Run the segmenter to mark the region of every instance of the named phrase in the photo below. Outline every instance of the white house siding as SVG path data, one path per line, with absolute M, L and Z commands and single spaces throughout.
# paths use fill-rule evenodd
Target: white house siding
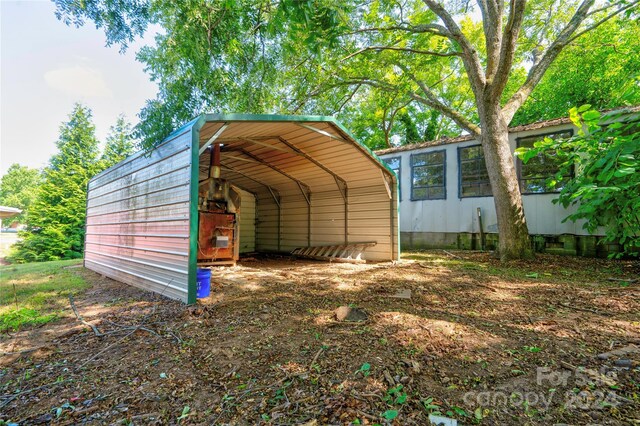
M 459 168 L 458 149 L 479 144 L 476 140 L 467 141 L 399 151 L 378 153 L 382 159 L 401 157 L 401 174 L 400 178 L 402 198 L 400 204 L 400 230 L 406 242 L 410 239 L 420 242 L 426 238 L 432 241 L 423 241 L 428 245 L 440 242 L 452 244 L 459 233 L 480 233 L 476 209 L 481 208 L 484 233 L 497 233 L 497 220 L 493 197 L 487 196 L 461 198 L 459 194 Z M 523 195 L 523 202 L 530 234 L 551 235 L 569 234 L 580 235 L 590 235 L 582 228 L 582 224 L 569 221 L 563 223 L 563 219 L 571 213 L 572 208 L 566 209 L 551 201 L 557 197 L 557 193 Z M 446 199 L 440 200 L 411 200 L 411 155 L 440 150 L 446 150 L 446 177 L 445 181 Z M 516 147 L 516 138 L 550 133 L 574 128 L 566 124 L 540 129 L 511 133 L 509 137 L 512 152 Z

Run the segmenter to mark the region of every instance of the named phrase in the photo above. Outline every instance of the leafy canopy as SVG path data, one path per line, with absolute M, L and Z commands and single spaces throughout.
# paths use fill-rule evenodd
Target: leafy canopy
M 572 108 L 570 112 L 571 121 L 580 129 L 575 137 L 565 140 L 555 140 L 548 138 L 535 144 L 533 148 L 519 150 L 518 155 L 526 162 L 543 153 L 552 153 L 562 165 L 556 177 L 550 177 L 550 183 L 561 176 L 568 175 L 575 166 L 575 175 L 562 189 L 554 203 L 559 203 L 566 207 L 575 206 L 575 210 L 563 220 L 575 221 L 584 220 L 583 228 L 594 234 L 602 228 L 606 232 L 604 242 L 618 244 L 621 250 L 618 256 L 626 254 L 636 256 L 640 253 L 640 174 L 640 118 L 637 114 L 630 117 L 620 113 L 603 117 L 588 104 L 577 108 Z
M 628 91 L 632 86 L 637 84 L 640 77 L 640 20 L 616 17 L 608 21 L 593 31 L 586 34 L 565 49 L 551 66 L 542 81 L 534 90 L 531 96 L 515 116 L 512 125 L 518 125 L 565 116 L 573 106 L 589 104 L 595 109 L 600 110 L 640 104 L 640 90 L 633 92 Z
M 163 28 L 155 39 L 155 45 L 144 47 L 137 56 L 160 89 L 156 99 L 148 101 L 140 114 L 141 121 L 134 131 L 148 146 L 199 113 L 212 111 L 335 114 L 370 146 L 376 148 L 423 139 L 447 136 L 478 127 L 478 98 L 472 89 L 469 76 L 469 51 L 476 52 L 480 66 L 488 70 L 493 64 L 486 35 L 492 26 L 506 30 L 508 13 L 522 7 L 524 13 L 511 61 L 499 61 L 508 65 L 508 79 L 497 88 L 502 107 L 525 85 L 534 87 L 554 56 L 545 53 L 561 51 L 565 44 L 578 43 L 582 38 L 572 39 L 604 23 L 606 27 L 584 43 L 594 47 L 615 32 L 614 18 L 609 24 L 607 16 L 622 11 L 620 22 L 637 9 L 637 0 L 607 2 L 592 8 L 593 2 L 548 0 L 526 3 L 514 2 L 501 4 L 505 18 L 493 23 L 486 12 L 484 22 L 476 20 L 483 3 L 447 1 L 444 5 L 469 43 L 468 50 L 444 26 L 434 11 L 438 4 L 427 1 L 353 0 L 250 0 L 184 1 L 138 0 L 130 2 L 55 0 L 58 18 L 69 24 L 80 25 L 89 19 L 105 30 L 108 44 L 119 44 L 124 48 L 152 23 Z M 528 112 L 520 120 L 538 121 L 542 104 L 554 103 L 553 113 L 565 114 L 567 98 L 545 96 L 556 93 L 557 86 L 540 91 Z M 573 75 L 564 75 L 559 66 L 551 80 L 570 80 Z M 576 48 L 565 56 L 567 63 L 582 52 Z M 609 72 L 615 62 L 608 60 L 602 66 Z M 532 70 L 537 66 L 541 72 L 531 79 Z M 565 91 L 569 100 L 577 96 L 571 91 Z M 554 44 L 559 37 L 565 37 L 562 44 Z M 521 93 L 527 98 L 530 87 Z
M 118 163 L 123 160 L 134 152 L 137 145 L 132 136 L 131 124 L 126 119 L 123 114 L 117 118 L 116 124 L 110 128 L 110 132 L 107 136 L 105 148 L 100 158 L 100 169 L 106 169 Z
M 39 170 L 30 168 L 16 164 L 12 164 L 8 169 L 5 175 L 3 175 L 0 181 L 0 205 L 18 208 L 22 210 L 21 214 L 7 221 L 8 222 L 24 222 L 26 219 L 27 212 L 31 204 L 35 199 L 36 189 L 41 180 L 41 175 Z
M 77 258 L 82 256 L 84 237 L 84 227 L 86 212 L 86 188 L 89 180 L 100 168 L 98 161 L 98 142 L 94 135 L 95 127 L 92 122 L 91 110 L 77 103 L 69 116 L 69 121 L 61 125 L 59 138 L 57 142 L 58 153 L 52 156 L 48 165 L 43 171 L 43 181 L 36 192 L 35 199 L 29 209 L 27 220 L 27 231 L 22 233 L 21 238 L 8 258 L 15 262 L 44 261 Z

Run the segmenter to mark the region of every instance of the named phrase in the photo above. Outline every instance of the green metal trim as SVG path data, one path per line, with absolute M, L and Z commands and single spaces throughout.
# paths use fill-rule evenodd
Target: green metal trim
M 396 231 L 397 244 L 396 245 L 396 260 L 400 261 L 401 246 L 400 223 L 400 207 L 401 201 L 399 195 L 396 199 L 396 207 L 397 221 L 398 225 Z M 396 182 L 397 189 L 397 193 L 400 194 L 400 183 L 398 178 Z
M 231 113 L 227 114 L 205 114 L 204 116 L 207 122 L 212 121 L 249 121 L 272 122 L 335 122 L 335 118 L 331 116 L 298 115 L 287 115 L 265 114 L 246 114 Z
M 197 256 L 198 226 L 199 222 L 198 213 L 199 168 L 199 153 L 200 131 L 206 120 L 202 114 L 201 116 L 190 122 L 192 135 L 191 158 L 190 200 L 189 227 L 189 249 L 188 272 L 188 285 L 187 304 L 192 304 L 196 303 L 197 283 L 196 279 L 197 269 Z

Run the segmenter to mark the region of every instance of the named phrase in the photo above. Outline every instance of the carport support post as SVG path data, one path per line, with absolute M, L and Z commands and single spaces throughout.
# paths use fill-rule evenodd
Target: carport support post
M 311 247 L 311 206 L 310 193 L 309 196 L 309 202 L 307 208 L 308 217 L 307 224 L 308 226 L 307 233 L 308 247 Z
M 307 204 L 307 247 L 311 247 L 311 191 L 305 192 L 304 188 L 300 182 L 296 182 Z
M 200 131 L 205 122 L 205 116 L 201 115 L 192 127 L 191 156 L 191 169 L 189 215 L 189 242 L 187 304 L 196 304 L 197 283 L 196 279 L 197 271 L 197 254 L 199 214 L 198 209 L 199 179 L 200 135 Z
M 349 213 L 348 206 L 348 189 L 345 185 L 344 192 L 344 222 L 345 220 L 344 227 L 344 240 L 345 245 L 349 245 L 348 230 Z
M 280 241 L 281 215 L 281 209 L 279 193 L 277 197 L 276 195 L 270 186 L 267 186 L 276 204 L 278 209 L 277 226 L 277 251 L 280 251 Z

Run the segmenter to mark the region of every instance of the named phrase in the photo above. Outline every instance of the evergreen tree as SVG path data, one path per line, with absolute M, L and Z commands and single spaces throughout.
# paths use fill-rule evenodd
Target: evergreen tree
M 118 163 L 133 153 L 136 147 L 136 145 L 131 135 L 132 132 L 131 125 L 126 119 L 124 115 L 120 115 L 117 120 L 115 125 L 110 128 L 110 132 L 107 139 L 105 148 L 100 160 L 102 169 L 106 169 Z
M 99 170 L 98 157 L 98 142 L 95 136 L 95 127 L 93 123 L 91 110 L 77 103 L 69 117 L 69 121 L 61 125 L 59 139 L 56 143 L 59 152 L 50 158 L 50 163 L 43 172 L 43 182 L 37 192 L 35 201 L 30 206 L 27 218 L 27 229 L 22 235 L 22 240 L 18 242 L 9 258 L 16 262 L 43 261 L 82 257 L 86 211 L 86 192 L 88 180 Z
M 7 223 L 17 222 L 24 223 L 26 220 L 26 213 L 29 207 L 34 200 L 37 188 L 41 180 L 41 174 L 39 170 L 20 165 L 16 163 L 10 166 L 5 174 L 0 180 L 0 205 L 22 209 L 21 214 L 7 221 Z

